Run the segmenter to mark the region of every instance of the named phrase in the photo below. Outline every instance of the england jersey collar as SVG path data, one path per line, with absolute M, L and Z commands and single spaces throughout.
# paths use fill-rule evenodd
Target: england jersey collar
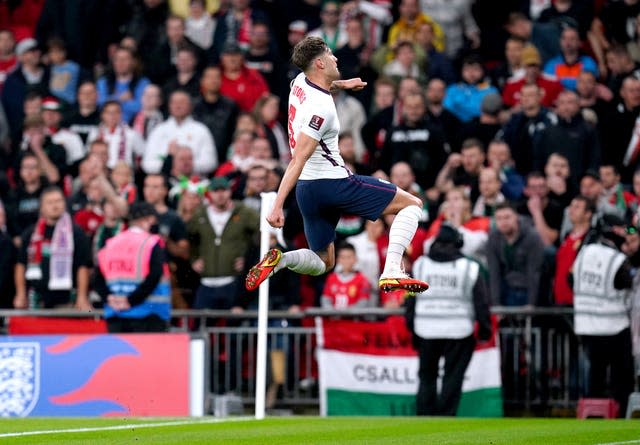
M 326 94 L 329 94 L 330 96 L 330 92 L 309 80 L 306 76 L 305 78 L 305 82 L 310 86 Z

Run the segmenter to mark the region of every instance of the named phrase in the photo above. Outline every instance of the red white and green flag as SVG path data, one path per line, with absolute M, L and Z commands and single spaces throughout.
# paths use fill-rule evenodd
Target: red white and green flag
M 415 415 L 415 397 L 418 386 L 418 359 L 411 342 L 411 335 L 405 327 L 403 316 L 395 316 L 381 322 L 365 322 L 316 318 L 318 341 L 317 357 L 319 370 L 320 406 L 322 416 L 343 415 L 397 415 L 402 416 Z M 466 372 L 463 387 L 463 392 L 457 414 L 466 417 L 497 417 L 503 415 L 500 368 L 500 355 L 494 331 L 494 340 L 478 344 Z

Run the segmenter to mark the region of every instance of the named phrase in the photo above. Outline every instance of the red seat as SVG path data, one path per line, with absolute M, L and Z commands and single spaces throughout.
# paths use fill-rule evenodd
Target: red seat
M 606 398 L 580 398 L 578 402 L 577 414 L 577 418 L 584 419 L 592 417 L 607 418 L 617 418 L 619 411 L 619 404 L 614 399 Z

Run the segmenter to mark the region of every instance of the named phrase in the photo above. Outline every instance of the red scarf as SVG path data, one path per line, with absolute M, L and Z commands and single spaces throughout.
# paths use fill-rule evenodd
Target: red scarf
M 46 223 L 43 218 L 39 218 L 27 248 L 28 262 L 25 278 L 30 281 L 40 281 L 43 276 L 41 267 L 43 256 L 43 250 L 45 245 L 49 247 L 49 280 L 47 285 L 50 290 L 71 290 L 73 285 L 72 272 L 74 243 L 72 222 L 69 214 L 65 213 L 56 223 L 51 240 L 45 240 Z
M 42 262 L 42 257 L 43 245 L 46 243 L 48 247 L 50 240 L 45 240 L 44 236 L 45 232 L 46 224 L 44 218 L 39 218 L 37 222 L 33 233 L 31 237 L 29 245 L 27 250 L 28 256 L 28 265 L 40 266 Z
M 240 46 L 245 49 L 249 47 L 250 41 L 250 33 L 252 24 L 251 15 L 251 11 L 248 7 L 243 13 L 243 17 L 238 30 L 237 37 L 237 41 Z

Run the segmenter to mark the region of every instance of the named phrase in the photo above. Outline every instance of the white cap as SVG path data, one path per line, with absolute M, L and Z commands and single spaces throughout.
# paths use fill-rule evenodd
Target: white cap
M 289 31 L 297 32 L 305 34 L 307 33 L 308 27 L 307 23 L 302 20 L 296 20 L 292 22 L 291 22 L 288 27 Z
M 27 52 L 38 48 L 38 44 L 36 40 L 32 38 L 25 38 L 18 43 L 15 48 L 16 55 L 20 56 Z

